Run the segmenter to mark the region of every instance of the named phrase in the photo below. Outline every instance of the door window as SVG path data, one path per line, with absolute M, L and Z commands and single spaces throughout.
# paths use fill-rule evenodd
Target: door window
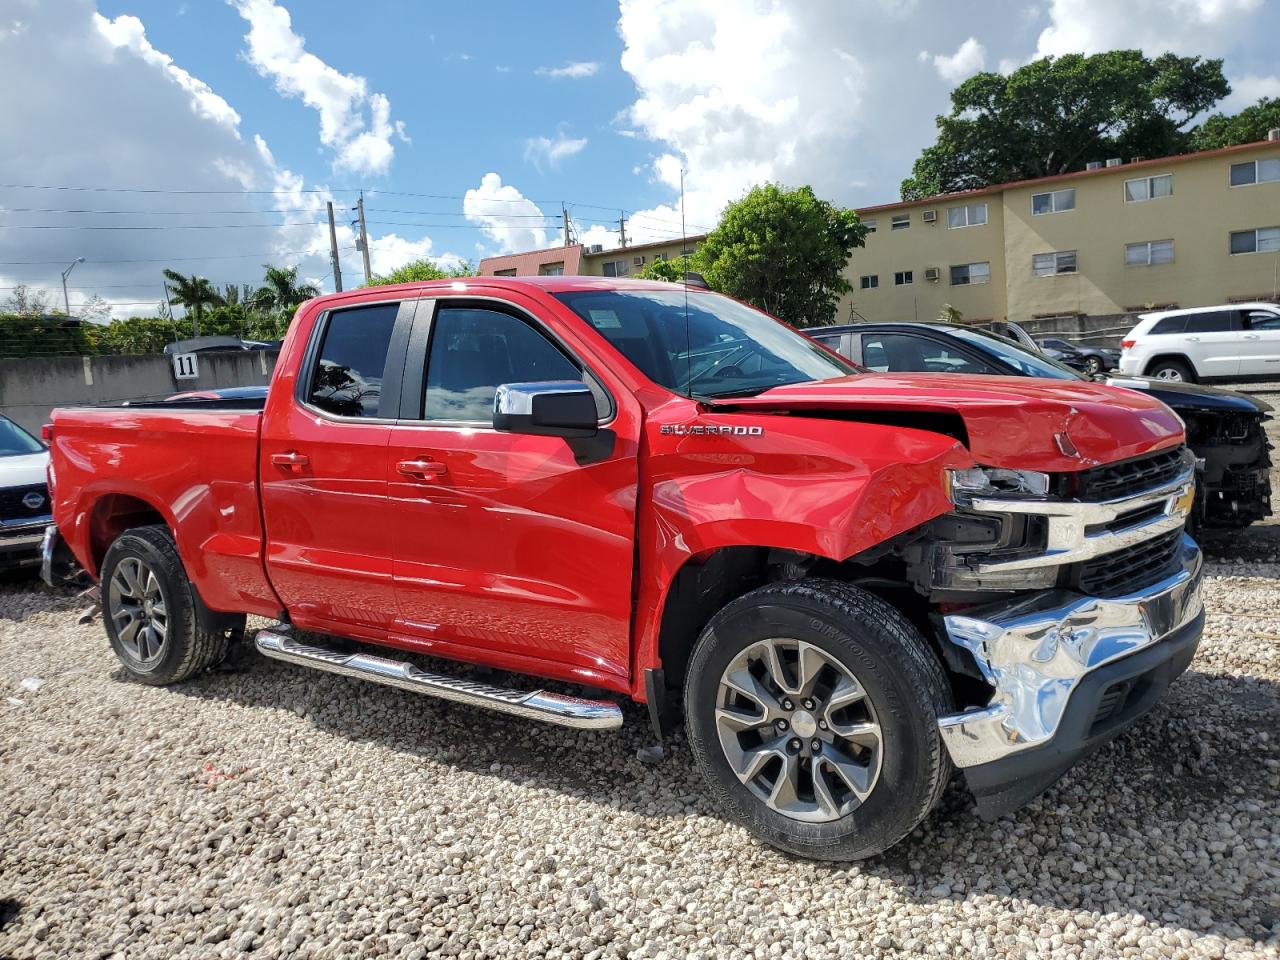
M 1280 314 L 1261 310 L 1253 310 L 1248 313 L 1248 327 L 1253 330 L 1280 330 Z
M 1225 310 L 1188 315 L 1185 333 L 1192 334 L 1227 332 L 1241 329 L 1238 312 L 1233 310 Z
M 975 361 L 942 343 L 930 339 L 902 334 L 884 334 L 863 337 L 863 360 L 865 366 L 878 372 L 919 372 L 981 374 L 992 373 L 991 368 L 985 364 Z
M 328 317 L 316 362 L 307 391 L 308 402 L 323 411 L 337 416 L 370 418 L 379 416 L 383 378 L 393 330 L 400 304 L 392 302 L 355 307 L 334 312 Z
M 488 309 L 444 306 L 433 323 L 427 369 L 424 411 L 424 420 L 492 423 L 494 395 L 498 386 L 509 383 L 584 379 L 579 367 L 533 326 L 511 315 Z

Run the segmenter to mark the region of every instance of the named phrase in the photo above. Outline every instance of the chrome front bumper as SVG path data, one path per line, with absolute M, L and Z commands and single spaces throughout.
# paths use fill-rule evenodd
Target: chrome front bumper
M 953 762 L 961 769 L 1000 760 L 1052 741 L 1077 685 L 1092 672 L 1152 646 L 1197 618 L 1204 609 L 1200 592 L 1202 557 L 1194 541 L 1183 535 L 1178 572 L 1142 590 L 1116 599 L 1100 599 L 1060 590 L 1041 593 L 1015 603 L 974 608 L 942 618 L 946 636 L 953 643 L 969 652 L 995 693 L 986 707 L 939 718 L 939 727 Z
M 58 586 L 55 582 L 53 569 L 55 553 L 59 539 L 59 532 L 55 524 L 49 523 L 44 530 L 40 553 L 40 577 L 48 586 L 53 587 Z

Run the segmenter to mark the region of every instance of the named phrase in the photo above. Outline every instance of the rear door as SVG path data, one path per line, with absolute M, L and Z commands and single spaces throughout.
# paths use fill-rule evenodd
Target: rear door
M 392 562 L 394 519 L 389 515 L 386 450 L 399 409 L 404 358 L 416 302 L 388 300 L 329 310 L 315 324 L 295 384 L 281 383 L 282 391 L 272 388 L 263 422 L 259 468 L 267 546 L 267 569 L 274 588 L 299 626 L 377 640 L 384 638 L 396 614 Z
M 1181 339 L 1187 356 L 1192 360 L 1198 376 L 1213 378 L 1236 376 L 1241 372 L 1241 358 L 1246 349 L 1243 325 L 1239 310 L 1217 310 L 1188 315 L 1184 332 Z
M 1254 309 L 1242 312 L 1245 330 L 1243 334 L 1244 348 L 1242 352 L 1239 373 L 1245 376 L 1263 376 L 1280 377 L 1280 311 Z
M 398 638 L 415 647 L 515 670 L 624 688 L 630 671 L 630 618 L 634 559 L 639 411 L 630 395 L 621 410 L 586 364 L 534 314 L 506 303 L 442 298 L 430 308 L 420 307 L 405 375 L 405 390 L 415 406 L 394 426 L 386 457 L 392 517 Z M 561 437 L 506 434 L 492 429 L 493 394 L 501 383 L 583 379 L 593 387 L 602 424 L 617 437 L 597 451 L 577 449 Z

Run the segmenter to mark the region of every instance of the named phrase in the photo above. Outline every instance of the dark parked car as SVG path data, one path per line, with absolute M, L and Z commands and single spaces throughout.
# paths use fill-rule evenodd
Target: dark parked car
M 1194 518 L 1205 527 L 1241 527 L 1270 515 L 1270 448 L 1263 426 L 1272 408 L 1253 397 L 1219 388 L 1139 377 L 1109 376 L 1102 382 L 1141 391 L 1158 399 L 1177 412 L 1186 425 L 1187 441 L 1201 464 Z M 1068 380 L 1089 379 L 1077 371 L 1004 338 L 981 330 L 938 323 L 868 323 L 823 328 L 810 336 L 857 363 L 877 372 L 924 372 L 1024 376 Z
M 1047 356 L 1091 376 L 1116 369 L 1119 364 L 1120 350 L 1073 344 L 1061 338 L 1047 337 L 1036 341 L 1038 346 Z

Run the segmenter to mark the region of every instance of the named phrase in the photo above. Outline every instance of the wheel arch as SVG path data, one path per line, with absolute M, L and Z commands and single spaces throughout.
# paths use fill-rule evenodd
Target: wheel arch
M 158 525 L 167 527 L 172 534 L 173 526 L 168 518 L 157 506 L 145 499 L 132 494 L 115 492 L 99 495 L 86 512 L 87 525 L 86 558 L 88 562 L 85 567 L 91 575 L 98 576 L 106 553 L 113 542 L 124 532 L 137 527 Z

